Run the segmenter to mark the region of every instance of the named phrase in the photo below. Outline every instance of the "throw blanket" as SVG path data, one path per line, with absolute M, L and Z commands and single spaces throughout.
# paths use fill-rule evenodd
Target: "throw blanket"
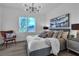
M 40 48 L 41 50 L 43 47 L 47 47 L 47 46 L 51 47 L 51 49 L 50 53 L 55 54 L 53 55 L 57 55 L 59 53 L 60 49 L 60 43 L 58 39 L 54 38 L 41 38 L 37 36 L 27 36 L 28 46 L 28 47 L 30 50 L 28 51 L 31 51 L 36 50 Z
M 55 54 L 53 55 L 58 55 L 58 54 L 60 50 L 60 43 L 58 39 L 54 38 L 46 38 L 46 42 L 49 42 L 47 43 L 50 47 L 51 45 L 51 52 L 49 52 Z

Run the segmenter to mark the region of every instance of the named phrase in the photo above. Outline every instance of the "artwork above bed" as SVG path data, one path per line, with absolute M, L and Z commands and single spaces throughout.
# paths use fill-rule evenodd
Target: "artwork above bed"
M 64 14 L 66 15 L 62 15 L 58 17 L 54 18 L 50 20 L 50 29 L 69 29 L 69 14 Z

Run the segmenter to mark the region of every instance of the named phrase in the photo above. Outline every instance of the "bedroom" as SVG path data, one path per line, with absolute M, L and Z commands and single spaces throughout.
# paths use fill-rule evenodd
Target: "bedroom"
M 44 31 L 46 30 L 42 28 L 45 26 L 48 27 L 50 26 L 50 20 L 59 16 L 65 15 L 66 14 L 70 14 L 69 18 L 69 22 L 70 26 L 69 27 L 65 27 L 67 30 L 67 28 L 71 30 L 70 28 L 73 26 L 70 24 L 78 24 L 79 22 L 78 18 L 79 14 L 79 4 L 73 3 L 75 4 L 71 3 L 67 4 L 69 3 L 41 3 L 36 5 L 40 5 L 38 6 L 35 6 L 38 8 L 40 6 L 39 11 L 38 13 L 38 11 L 35 13 L 30 12 L 27 10 L 24 9 L 28 6 L 26 4 L 26 7 L 24 3 L 0 3 L 0 31 L 8 31 L 13 30 L 16 34 L 16 43 L 15 45 L 10 43 L 9 45 L 8 43 L 7 49 L 5 45 L 4 44 L 4 48 L 1 44 L 0 46 L 1 48 L 0 53 L 1 51 L 0 55 L 6 55 L 4 56 L 11 55 L 16 55 L 14 56 L 19 55 L 17 56 L 22 55 L 26 55 L 26 54 L 25 50 L 21 50 L 23 49 L 27 49 L 25 47 L 26 37 L 30 35 L 31 36 L 33 35 L 34 36 L 39 34 Z M 27 28 L 25 28 L 25 31 L 21 31 L 20 33 L 19 28 L 20 30 L 19 25 L 19 19 L 22 15 L 23 16 L 29 19 L 31 17 L 33 17 L 35 20 L 35 30 L 36 31 L 32 32 L 27 31 Z M 67 52 L 66 49 L 64 52 L 60 52 L 59 56 L 60 55 L 62 56 L 64 54 L 65 54 L 64 56 L 67 56 L 78 55 L 78 53 L 75 53 L 72 51 Z M 73 34 L 74 36 L 75 38 L 76 36 L 76 32 L 78 31 L 72 30 L 73 31 L 69 34 Z M 3 40 L 1 37 L 0 39 L 0 44 L 4 43 L 3 42 Z M 18 50 L 19 52 L 16 52 Z M 20 49 L 21 51 L 19 51 Z M 15 51 L 16 53 L 14 53 Z M 8 53 L 9 52 L 11 53 Z

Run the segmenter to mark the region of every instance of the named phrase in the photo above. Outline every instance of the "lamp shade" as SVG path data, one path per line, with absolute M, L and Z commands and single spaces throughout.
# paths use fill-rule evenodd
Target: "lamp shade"
M 46 26 L 44 26 L 43 29 L 45 30 L 50 29 Z

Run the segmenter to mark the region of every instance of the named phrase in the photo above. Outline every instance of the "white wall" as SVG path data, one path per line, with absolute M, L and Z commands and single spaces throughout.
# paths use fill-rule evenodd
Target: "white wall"
M 1 29 L 2 21 L 1 23 L 2 19 L 2 7 L 0 7 L 0 31 Z
M 2 30 L 14 30 L 16 32 L 17 36 L 17 41 L 21 41 L 26 39 L 25 38 L 28 34 L 33 35 L 33 34 L 37 34 L 42 31 L 42 27 L 46 25 L 49 25 L 50 18 L 51 19 L 58 16 L 68 13 L 70 13 L 70 20 L 71 24 L 74 23 L 78 23 L 79 21 L 79 4 L 63 4 L 59 5 L 59 6 L 55 8 L 51 7 L 51 11 L 48 11 L 47 14 L 34 14 L 30 15 L 29 13 L 29 15 L 22 9 L 9 6 L 3 6 L 2 12 L 3 10 L 2 15 L 3 20 L 2 23 Z M 18 20 L 20 19 L 17 19 L 21 16 L 34 16 L 36 19 L 37 24 L 36 31 L 35 33 L 26 33 L 28 32 L 24 33 L 19 33 L 18 29 L 19 31 L 18 24 Z
M 46 17 L 46 24 L 49 24 L 50 20 L 51 19 L 52 19 L 59 16 L 69 13 L 70 13 L 70 25 L 75 23 L 79 23 L 79 4 L 62 4 L 56 8 L 48 13 Z M 75 31 L 73 34 L 76 35 Z
M 2 16 L 2 7 L 0 5 L 0 32 L 2 29 L 2 19 L 3 21 Z M 3 41 L 0 37 L 0 43 L 4 42 Z
M 61 4 L 61 5 L 54 9 L 55 10 L 49 11 L 49 13 L 47 15 L 46 19 L 48 20 L 46 24 L 49 24 L 47 23 L 51 20 L 50 19 L 56 18 L 54 17 L 60 16 L 64 14 L 70 13 L 70 20 L 71 24 L 74 23 L 79 23 L 79 4 Z
M 41 23 L 42 21 L 42 19 L 43 21 L 45 17 L 43 16 L 45 15 L 29 15 L 23 10 L 16 8 L 5 6 L 3 8 L 3 21 L 2 30 L 14 30 L 16 33 L 17 37 L 17 41 L 20 41 L 25 40 L 26 36 L 29 34 L 30 35 L 37 34 L 42 31 L 42 27 L 43 27 Z M 36 32 L 32 33 L 26 33 L 28 32 L 24 33 L 21 33 L 17 30 L 19 30 L 18 23 L 19 25 L 18 21 L 20 16 L 34 16 L 36 19 L 36 24 L 37 22 L 36 28 Z

